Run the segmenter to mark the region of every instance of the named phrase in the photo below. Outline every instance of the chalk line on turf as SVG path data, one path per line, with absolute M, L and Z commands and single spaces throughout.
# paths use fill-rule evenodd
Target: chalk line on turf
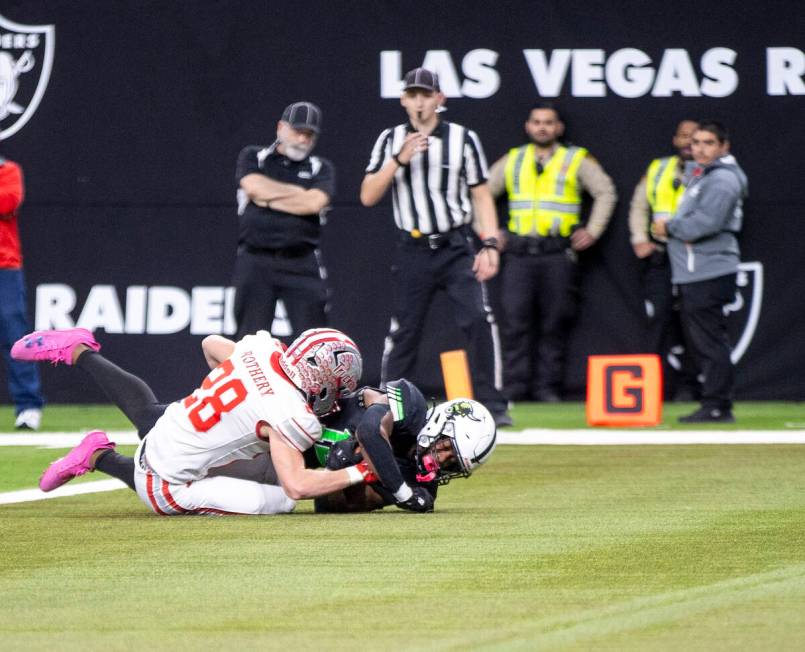
M 116 479 L 108 479 L 99 481 L 69 485 L 65 485 L 56 489 L 51 492 L 45 493 L 37 489 L 29 489 L 0 493 L 0 504 L 11 504 L 27 502 L 84 494 L 111 491 L 127 487 L 124 483 Z
M 611 429 L 594 429 L 557 430 L 551 429 L 500 430 L 498 434 L 498 444 L 538 445 L 682 445 L 705 444 L 805 444 L 805 430 L 731 430 L 727 431 L 711 430 L 676 430 L 672 431 Z M 50 432 L 46 433 L 0 433 L 0 446 L 36 446 L 46 448 L 71 448 L 77 445 L 86 434 L 82 432 Z M 120 445 L 136 445 L 140 442 L 134 431 L 109 431 L 108 438 Z
M 526 429 L 521 431 L 502 431 L 498 433 L 498 443 L 503 444 L 527 445 L 704 445 L 805 444 L 805 430 L 791 431 L 753 431 L 683 430 L 673 431 L 590 429 L 566 430 Z M 9 504 L 114 490 L 125 487 L 125 483 L 112 479 L 64 486 L 50 493 L 44 493 L 37 489 L 30 489 L 0 493 L 0 504 Z M 87 433 L 81 432 L 43 433 L 0 433 L 0 446 L 32 446 L 63 449 L 75 447 Z M 120 445 L 135 445 L 140 442 L 134 431 L 109 431 L 107 436 Z
M 635 430 L 585 429 L 569 430 L 528 429 L 518 432 L 502 431 L 498 433 L 498 444 L 551 445 L 649 445 L 766 444 L 805 444 L 805 430 L 794 431 L 772 430 L 757 431 L 679 430 L 671 431 Z
M 0 433 L 0 446 L 36 446 L 44 448 L 74 448 L 90 430 L 85 432 L 44 432 L 40 433 L 30 432 Z M 135 431 L 104 431 L 110 440 L 115 442 L 119 445 L 137 445 L 140 441 Z

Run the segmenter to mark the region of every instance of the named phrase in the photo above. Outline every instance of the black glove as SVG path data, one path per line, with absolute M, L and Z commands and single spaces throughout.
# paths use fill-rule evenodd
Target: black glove
M 410 511 L 417 512 L 431 512 L 434 508 L 434 498 L 428 491 L 421 487 L 412 487 L 412 494 L 407 500 L 396 503 L 397 507 Z
M 339 470 L 356 464 L 362 460 L 362 455 L 355 450 L 356 446 L 356 440 L 351 437 L 348 439 L 339 441 L 332 444 L 325 461 L 325 467 L 330 470 Z

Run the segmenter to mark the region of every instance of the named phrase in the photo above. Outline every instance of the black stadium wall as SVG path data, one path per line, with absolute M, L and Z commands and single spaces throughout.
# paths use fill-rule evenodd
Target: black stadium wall
M 148 379 L 163 400 L 186 395 L 205 370 L 198 343 L 206 332 L 232 333 L 230 279 L 236 244 L 234 161 L 244 144 L 269 144 L 284 105 L 305 98 L 322 106 L 325 122 L 317 153 L 333 160 L 338 170 L 338 192 L 326 221 L 323 246 L 333 291 L 331 323 L 356 337 L 365 355 L 365 382 L 376 383 L 389 316 L 388 267 L 395 235 L 389 202 L 368 210 L 358 203 L 358 190 L 373 142 L 381 130 L 404 119 L 397 97 L 402 72 L 424 63 L 439 72 L 448 97 L 446 117 L 477 130 L 490 163 L 523 139 L 522 125 L 529 105 L 541 97 L 555 102 L 565 115 L 569 140 L 588 148 L 615 180 L 621 201 L 604 238 L 583 258 L 582 313 L 569 337 L 568 392 L 582 396 L 588 354 L 643 352 L 644 348 L 638 265 L 629 245 L 626 215 L 632 191 L 651 158 L 669 153 L 671 134 L 680 118 L 714 117 L 730 126 L 735 154 L 747 172 L 751 185 L 743 235 L 743 285 L 731 315 L 740 399 L 805 399 L 805 184 L 802 180 L 805 145 L 805 12 L 800 1 L 773 3 L 452 2 L 257 2 L 6 0 L 0 10 L 1 152 L 24 165 L 28 195 L 20 217 L 31 312 L 38 328 L 83 325 L 94 329 L 110 358 Z M 443 296 L 430 313 L 417 378 L 430 392 L 440 391 L 437 351 L 464 345 Z M 43 368 L 46 395 L 51 402 L 103 400 L 104 396 L 69 368 Z

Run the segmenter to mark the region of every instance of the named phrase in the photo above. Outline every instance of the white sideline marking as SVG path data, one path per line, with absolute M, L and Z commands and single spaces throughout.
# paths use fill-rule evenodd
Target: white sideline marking
M 37 446 L 43 448 L 74 448 L 90 431 L 84 432 L 58 432 L 36 433 L 0 433 L 0 446 Z M 140 441 L 135 431 L 105 431 L 110 441 L 115 441 L 118 445 L 139 444 Z
M 635 430 L 585 429 L 569 430 L 528 429 L 520 431 L 502 431 L 498 433 L 498 443 L 519 445 L 640 445 L 741 444 L 805 444 L 805 430 L 793 431 L 728 431 L 709 430 L 671 431 Z M 0 505 L 116 490 L 127 486 L 117 479 L 106 480 L 65 486 L 48 493 L 33 489 L 0 493 Z M 77 445 L 87 433 L 81 432 L 61 433 L 0 433 L 0 446 L 37 446 L 43 448 L 71 448 Z M 121 445 L 138 444 L 140 440 L 135 431 L 108 431 L 109 439 Z
M 569 429 L 565 430 L 547 429 L 503 430 L 498 433 L 498 443 L 522 445 L 675 445 L 708 444 L 805 444 L 805 430 L 761 430 L 755 431 L 683 430 L 675 431 L 602 429 Z M 77 445 L 87 433 L 81 432 L 45 433 L 0 433 L 0 446 L 37 446 L 43 448 L 71 448 Z M 120 445 L 137 445 L 140 441 L 135 431 L 109 431 L 106 436 Z
M 38 489 L 29 489 L 0 493 L 0 504 L 10 504 L 27 502 L 68 496 L 111 491 L 126 488 L 125 482 L 115 479 L 104 480 L 73 485 L 65 485 L 56 489 L 51 492 L 45 493 Z
M 699 430 L 681 431 L 627 430 L 593 429 L 559 430 L 544 429 L 528 429 L 520 431 L 502 431 L 498 433 L 498 444 L 541 445 L 678 445 L 701 444 L 805 444 L 805 430 L 795 431 L 738 431 Z

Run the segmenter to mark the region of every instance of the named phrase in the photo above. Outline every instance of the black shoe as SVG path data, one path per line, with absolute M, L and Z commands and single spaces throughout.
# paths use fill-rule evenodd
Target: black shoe
M 678 418 L 678 423 L 734 423 L 735 419 L 730 409 L 709 408 L 703 407 L 688 415 L 682 416 Z
M 494 420 L 496 427 L 507 427 L 513 425 L 513 421 L 508 411 L 504 411 L 493 415 Z
M 550 403 L 556 403 L 561 402 L 561 398 L 555 391 L 551 390 L 540 390 L 534 394 L 534 399 L 539 402 Z

